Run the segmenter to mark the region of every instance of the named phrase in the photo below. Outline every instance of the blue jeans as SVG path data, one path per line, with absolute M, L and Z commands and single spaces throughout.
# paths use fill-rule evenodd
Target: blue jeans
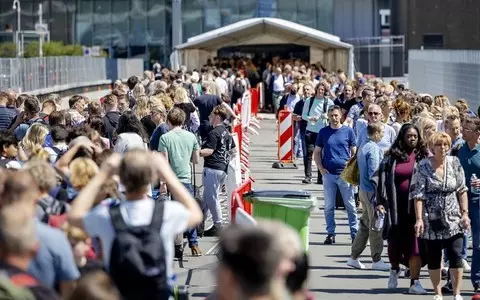
M 471 230 L 473 246 L 472 260 L 471 271 L 471 280 L 474 287 L 479 286 L 480 284 L 480 207 L 478 198 L 474 200 L 469 199 L 469 215 L 471 222 Z
M 301 157 L 303 157 L 303 143 L 300 131 L 295 125 L 294 130 L 294 149 L 293 154 L 294 152 L 294 158 Z
M 347 212 L 351 238 L 355 238 L 358 227 L 357 212 L 354 198 L 353 187 L 342 179 L 339 175 L 329 174 L 324 174 L 323 178 L 324 196 L 325 206 L 324 210 L 326 223 L 326 230 L 329 235 L 335 235 L 335 230 L 336 226 L 335 219 L 335 207 L 337 188 L 339 188 Z
M 187 234 L 188 244 L 190 248 L 194 246 L 198 246 L 198 244 L 197 229 L 195 228 L 187 231 Z M 194 196 L 194 189 L 192 184 L 190 183 L 182 183 L 192 196 L 193 194 Z

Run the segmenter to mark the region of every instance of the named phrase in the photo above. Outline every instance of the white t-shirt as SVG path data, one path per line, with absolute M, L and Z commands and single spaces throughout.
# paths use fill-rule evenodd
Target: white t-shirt
M 144 142 L 141 136 L 135 133 L 129 133 L 123 133 L 119 134 L 115 143 L 114 147 L 114 151 L 118 153 L 123 154 L 131 150 L 136 149 L 142 149 L 146 150 L 148 149 L 148 145 Z
M 173 275 L 174 243 L 174 239 L 177 234 L 184 233 L 187 229 L 189 217 L 189 213 L 185 207 L 178 202 L 172 201 L 166 201 L 164 205 L 164 214 L 162 226 L 160 233 L 164 244 L 166 256 L 166 270 L 168 278 L 171 279 Z M 103 259 L 107 270 L 109 267 L 111 247 L 114 239 L 115 233 L 110 217 L 109 208 L 110 201 L 105 201 L 92 209 L 83 219 L 84 227 L 90 237 L 98 237 L 102 243 Z M 126 224 L 130 226 L 145 226 L 151 223 L 151 221 L 155 205 L 155 201 L 149 198 L 133 201 L 121 201 L 120 210 Z
M 215 82 L 217 86 L 217 90 L 219 93 L 219 97 L 222 94 L 228 94 L 228 87 L 227 83 L 223 78 L 219 77 L 218 76 L 215 80 Z

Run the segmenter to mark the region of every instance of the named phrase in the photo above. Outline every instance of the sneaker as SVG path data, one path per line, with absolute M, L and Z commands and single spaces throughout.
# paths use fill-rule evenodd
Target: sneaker
M 207 237 L 217 237 L 219 235 L 220 227 L 221 226 L 214 225 L 209 229 L 204 231 L 204 236 Z
M 453 286 L 451 281 L 447 281 L 445 285 L 441 288 L 443 294 L 453 294 Z
M 463 297 L 460 295 L 456 295 L 456 297 L 455 295 L 453 299 L 456 300 L 463 300 Z
M 331 234 L 328 234 L 324 242 L 325 245 L 328 245 L 335 244 L 335 236 Z
M 471 272 L 471 267 L 466 259 L 462 259 L 462 266 L 464 271 L 467 272 Z
M 427 292 L 422 286 L 419 280 L 414 280 L 414 284 L 411 286 L 410 287 L 408 293 L 410 294 L 423 295 L 427 294 Z M 435 295 L 438 296 L 440 295 Z
M 440 295 L 435 295 L 433 298 L 433 300 L 443 300 L 443 297 Z
M 358 259 L 354 260 L 356 259 L 349 258 L 347 262 L 347 265 L 356 269 L 365 269 L 365 265 L 361 263 Z
M 409 268 L 405 268 L 404 274 L 404 278 L 409 279 L 411 275 L 410 269 Z
M 448 268 L 442 268 L 441 272 L 441 276 L 442 280 L 447 280 L 448 278 Z
M 311 178 L 310 177 L 306 177 L 303 181 L 302 179 L 302 183 L 305 184 L 311 184 Z
M 388 282 L 388 289 L 393 289 L 397 288 L 398 284 L 398 280 L 400 273 L 400 271 L 392 270 L 390 270 L 390 274 Z
M 191 249 L 191 252 L 192 256 L 197 257 L 202 256 L 203 254 L 201 250 L 198 246 L 193 246 L 189 249 Z
M 391 265 L 388 263 L 386 263 L 381 260 L 377 262 L 373 262 L 371 269 L 374 270 L 387 271 L 391 269 Z

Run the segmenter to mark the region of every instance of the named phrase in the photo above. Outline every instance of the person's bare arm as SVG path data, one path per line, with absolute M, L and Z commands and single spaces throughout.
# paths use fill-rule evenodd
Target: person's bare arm
M 228 112 L 233 118 L 237 118 L 236 114 L 235 113 L 232 109 L 227 103 L 224 102 L 223 101 L 221 105 L 228 111 Z
M 100 170 L 81 191 L 77 196 L 72 203 L 71 209 L 68 215 L 69 223 L 74 226 L 84 229 L 83 219 L 94 204 L 97 195 L 100 191 L 104 183 L 115 174 L 117 173 L 121 160 L 121 154 L 114 153 L 103 163 Z
M 355 146 L 351 146 L 350 149 L 351 157 L 353 157 L 355 155 L 357 151 L 357 147 Z
M 198 164 L 200 159 L 200 150 L 195 150 L 192 154 L 191 158 L 191 162 L 194 164 Z
M 322 154 L 322 148 L 317 146 L 315 146 L 314 152 L 313 154 L 314 160 L 318 169 L 321 173 L 323 175 L 328 173 L 328 171 L 323 167 L 322 162 L 321 156 Z
M 214 153 L 214 149 L 210 149 L 206 148 L 205 149 L 201 149 L 200 152 L 199 151 L 201 157 L 206 157 L 210 156 Z
M 65 174 L 68 174 L 69 169 L 69 165 L 77 153 L 81 148 L 84 148 L 92 153 L 96 150 L 94 150 L 95 146 L 90 140 L 86 139 L 79 142 L 77 143 L 68 150 L 65 154 L 61 156 L 55 164 L 55 167 L 61 171 Z

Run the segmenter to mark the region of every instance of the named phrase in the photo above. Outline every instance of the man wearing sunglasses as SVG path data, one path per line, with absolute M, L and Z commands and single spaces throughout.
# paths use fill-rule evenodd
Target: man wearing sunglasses
M 384 135 L 382 139 L 378 144 L 381 150 L 385 152 L 389 150 L 396 138 L 396 131 L 389 125 L 385 124 L 384 131 Z M 376 104 L 372 104 L 368 106 L 367 115 L 367 120 L 369 124 L 373 123 L 382 122 L 383 116 L 382 110 L 380 106 Z M 357 122 L 358 131 L 357 142 L 358 147 L 361 148 L 367 141 L 367 123 L 362 126 Z

